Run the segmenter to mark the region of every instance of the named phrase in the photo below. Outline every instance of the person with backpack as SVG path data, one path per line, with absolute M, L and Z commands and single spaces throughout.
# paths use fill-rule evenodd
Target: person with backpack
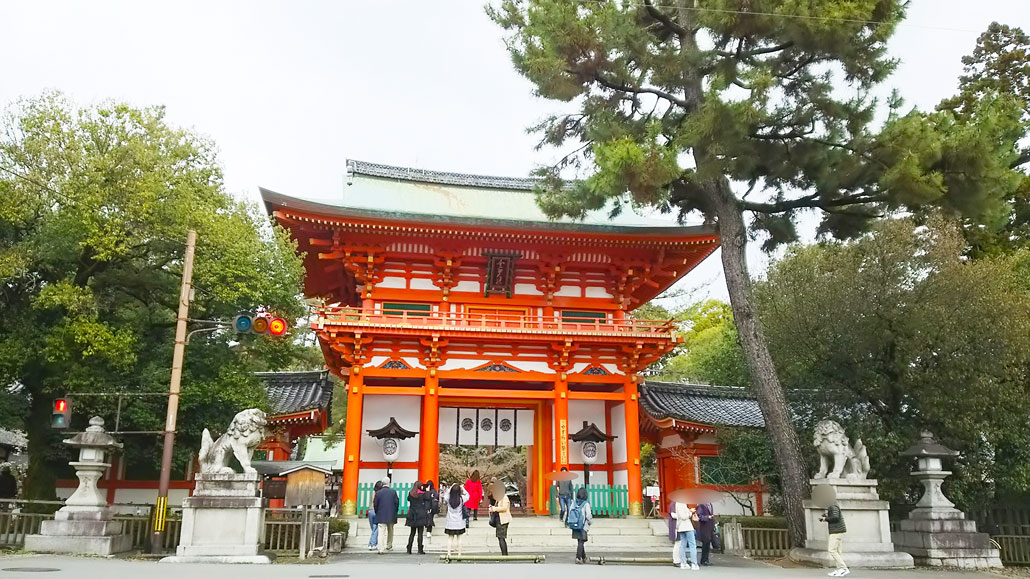
M 408 493 L 408 510 L 405 523 L 410 529 L 407 545 L 407 554 L 412 554 L 413 545 L 416 535 L 418 539 L 417 545 L 418 549 L 417 553 L 421 555 L 425 554 L 423 542 L 424 530 L 429 517 L 429 509 L 424 497 L 424 486 L 419 480 L 415 484 Z
M 687 504 L 683 503 L 677 502 L 674 509 L 671 513 L 672 518 L 676 520 L 676 531 L 679 537 L 680 547 L 680 569 L 686 569 L 699 570 L 700 568 L 697 563 L 696 540 L 694 523 L 697 519 L 697 515 Z M 690 564 L 686 563 L 689 555 Z
M 573 485 L 571 481 L 556 481 L 557 496 L 559 505 L 559 516 L 560 520 L 565 521 L 569 511 L 573 493 Z M 560 472 L 568 472 L 567 467 L 562 467 Z
M 583 564 L 587 563 L 587 557 L 585 551 L 584 545 L 588 538 L 588 530 L 592 522 L 592 513 L 590 505 L 588 501 L 588 493 L 586 487 L 581 487 L 576 494 L 576 500 L 568 512 L 566 520 L 566 526 L 572 530 L 572 537 L 577 540 L 577 551 L 576 564 Z
M 423 488 L 423 497 L 428 511 L 428 515 L 426 527 L 426 536 L 427 540 L 431 540 L 433 527 L 435 526 L 434 516 L 440 513 L 440 497 L 432 480 L 427 480 Z

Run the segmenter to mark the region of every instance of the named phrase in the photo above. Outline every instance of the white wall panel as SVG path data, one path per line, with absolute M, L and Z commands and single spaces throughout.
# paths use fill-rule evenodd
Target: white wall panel
M 519 295 L 527 295 L 538 296 L 545 295 L 533 284 L 516 283 L 518 284 L 514 284 L 514 294 Z
M 612 408 L 611 413 L 611 426 L 609 430 L 609 434 L 619 437 L 613 443 L 613 458 L 614 464 L 627 461 L 626 442 L 625 417 L 625 403 L 620 403 Z
M 585 297 L 590 298 L 612 298 L 613 296 L 603 287 L 585 287 Z
M 368 462 L 383 462 L 380 441 L 367 435 L 367 430 L 379 428 L 386 425 L 391 417 L 394 417 L 399 425 L 406 429 L 421 432 L 421 398 L 416 396 L 394 395 L 364 395 L 362 425 L 361 460 Z M 400 441 L 400 453 L 397 462 L 413 462 L 419 460 L 420 433 L 414 437 Z

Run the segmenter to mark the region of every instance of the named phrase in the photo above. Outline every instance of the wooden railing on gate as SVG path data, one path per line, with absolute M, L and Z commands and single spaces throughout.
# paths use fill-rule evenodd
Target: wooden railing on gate
M 629 512 L 628 489 L 627 485 L 586 485 L 592 516 L 620 518 L 625 518 Z M 557 495 L 556 487 L 552 484 L 549 488 L 550 509 L 552 516 L 557 516 L 560 512 Z M 575 487 L 574 491 L 581 487 Z
M 1021 566 L 1030 565 L 1030 536 L 1002 535 L 996 535 L 991 538 L 999 544 L 1001 560 L 1004 565 Z
M 748 556 L 759 558 L 776 558 L 786 556 L 791 547 L 788 529 L 766 528 L 751 528 L 743 527 L 741 531 L 743 535 L 744 548 Z
M 357 514 L 362 517 L 367 516 L 368 510 L 372 507 L 374 483 L 360 483 L 358 486 Z M 407 484 L 401 484 L 396 487 L 392 487 L 398 494 L 399 501 L 398 516 L 406 515 L 408 508 L 408 494 L 414 486 L 414 482 Z

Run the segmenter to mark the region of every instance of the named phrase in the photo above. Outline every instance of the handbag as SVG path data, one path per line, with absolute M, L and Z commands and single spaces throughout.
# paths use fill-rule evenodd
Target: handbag
M 495 528 L 499 526 L 499 515 L 496 511 L 490 514 L 489 521 L 490 526 Z

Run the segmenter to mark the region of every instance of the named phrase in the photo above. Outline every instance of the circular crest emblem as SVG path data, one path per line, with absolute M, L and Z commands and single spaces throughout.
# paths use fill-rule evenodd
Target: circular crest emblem
M 472 431 L 475 426 L 473 419 L 469 418 L 464 418 L 461 423 L 461 429 L 467 432 Z
M 509 418 L 505 418 L 500 420 L 499 427 L 501 431 L 506 432 L 510 431 L 512 428 L 512 422 Z
M 582 450 L 583 456 L 587 459 L 596 459 L 597 455 L 597 449 L 596 442 L 588 441 L 583 444 Z
M 483 418 L 481 422 L 481 429 L 485 432 L 489 432 L 493 427 L 493 423 L 491 419 L 487 418 Z

